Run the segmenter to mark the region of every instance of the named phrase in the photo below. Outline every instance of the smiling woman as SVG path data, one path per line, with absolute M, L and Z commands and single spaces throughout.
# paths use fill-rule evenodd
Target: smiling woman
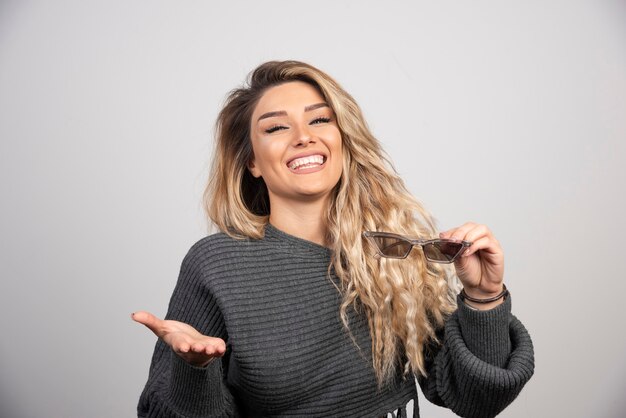
M 324 72 L 298 61 L 271 61 L 253 70 L 248 85 L 231 92 L 217 120 L 214 160 L 205 194 L 207 216 L 222 232 L 205 237 L 193 245 L 186 256 L 164 321 L 146 312 L 133 313 L 133 319 L 149 327 L 158 337 L 147 383 L 139 401 L 138 415 L 151 417 L 212 416 L 312 416 L 372 417 L 393 413 L 405 414 L 408 401 L 417 400 L 416 377 L 427 399 L 466 417 L 493 417 L 513 401 L 534 372 L 532 341 L 523 325 L 511 313 L 511 298 L 503 283 L 503 252 L 489 228 L 471 222 L 438 234 L 430 215 L 408 192 L 366 124 L 355 100 Z M 409 243 L 462 242 L 453 258 L 425 256 L 423 244 L 395 259 L 366 241 L 375 231 L 387 231 Z M 441 262 L 454 262 L 456 275 Z M 457 295 L 458 281 L 462 284 L 464 300 Z
M 332 110 L 325 102 L 319 90 L 307 83 L 294 81 L 270 88 L 263 94 L 252 115 L 251 138 L 253 155 L 248 164 L 248 168 L 255 178 L 262 178 L 268 189 L 269 199 L 271 203 L 270 223 L 281 229 L 289 229 L 288 223 L 292 222 L 289 214 L 296 210 L 297 212 L 320 213 L 328 206 L 332 191 L 338 183 L 341 176 L 343 159 L 341 133 Z M 322 245 L 326 244 L 321 236 L 311 238 Z M 285 109 L 277 111 L 271 109 Z

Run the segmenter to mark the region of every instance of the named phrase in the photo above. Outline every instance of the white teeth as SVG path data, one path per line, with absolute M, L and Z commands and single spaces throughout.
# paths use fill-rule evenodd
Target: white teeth
M 304 157 L 293 160 L 288 166 L 293 170 L 295 170 L 304 166 L 307 168 L 317 165 L 321 165 L 324 161 L 324 157 L 321 155 L 313 155 L 311 156 Z

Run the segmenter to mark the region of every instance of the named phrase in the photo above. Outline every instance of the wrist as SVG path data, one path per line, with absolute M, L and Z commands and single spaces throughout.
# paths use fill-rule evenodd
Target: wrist
M 500 290 L 495 292 L 486 292 L 477 288 L 463 288 L 459 296 L 467 306 L 480 310 L 487 310 L 492 309 L 503 303 L 509 293 L 505 285 L 503 283 Z
M 494 286 L 489 291 L 481 289 L 480 287 L 473 287 L 463 286 L 462 292 L 464 296 L 470 299 L 487 299 L 494 298 L 500 295 L 505 291 L 506 287 L 503 283 L 501 283 Z
M 215 357 L 211 357 L 210 359 L 195 363 L 189 363 L 191 364 L 195 367 L 200 368 L 205 368 L 209 366 L 215 359 Z
M 505 299 L 504 297 L 493 302 L 485 303 L 478 303 L 470 301 L 466 299 L 463 300 L 463 304 L 464 303 L 472 309 L 477 310 L 489 310 L 494 308 L 504 303 Z

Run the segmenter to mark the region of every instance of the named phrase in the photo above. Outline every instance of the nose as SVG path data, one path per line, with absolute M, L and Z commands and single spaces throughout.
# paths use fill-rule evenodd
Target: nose
M 313 134 L 309 128 L 307 124 L 303 126 L 298 128 L 294 130 L 294 146 L 299 147 L 305 147 L 309 144 L 315 143 L 315 138 Z

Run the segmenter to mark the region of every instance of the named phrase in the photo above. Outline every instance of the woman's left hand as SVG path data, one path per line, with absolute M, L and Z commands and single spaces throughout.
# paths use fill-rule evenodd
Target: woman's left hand
M 468 296 L 481 299 L 491 297 L 500 293 L 503 288 L 504 258 L 502 248 L 487 226 L 470 222 L 468 222 L 459 227 L 440 233 L 440 238 L 471 241 L 472 245 L 454 261 L 456 272 L 463 285 Z

